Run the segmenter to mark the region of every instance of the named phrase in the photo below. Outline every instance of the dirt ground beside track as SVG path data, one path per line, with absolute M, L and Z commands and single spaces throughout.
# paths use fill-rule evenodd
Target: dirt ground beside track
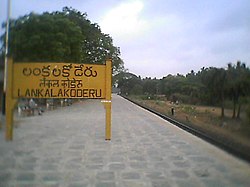
M 138 100 L 137 98 L 136 102 L 151 108 L 159 112 L 177 120 L 183 123 L 215 137 L 232 145 L 241 147 L 247 151 L 250 151 L 250 132 L 249 134 L 250 129 L 244 122 L 246 117 L 243 111 L 241 115 L 241 119 L 232 119 L 233 110 L 225 109 L 225 116 L 222 120 L 220 116 L 221 114 L 221 110 L 219 107 L 203 106 L 192 105 L 182 104 L 176 104 L 169 101 L 159 100 Z M 174 108 L 174 114 L 173 116 L 170 109 Z

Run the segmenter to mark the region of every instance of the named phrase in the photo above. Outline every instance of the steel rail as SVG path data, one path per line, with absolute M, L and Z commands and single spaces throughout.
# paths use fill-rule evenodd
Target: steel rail
M 237 148 L 239 147 L 235 147 L 229 142 L 227 143 L 201 131 L 197 129 L 191 127 L 180 122 L 152 109 L 133 100 L 123 95 L 121 95 L 122 97 L 131 102 L 139 106 L 144 109 L 153 113 L 165 120 L 182 129 L 204 140 L 223 150 L 232 155 L 240 159 L 250 162 L 250 152 L 243 151 L 239 149 Z

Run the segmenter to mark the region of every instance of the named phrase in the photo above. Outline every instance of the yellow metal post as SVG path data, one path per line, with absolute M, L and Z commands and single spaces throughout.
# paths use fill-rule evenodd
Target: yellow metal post
M 6 100 L 5 104 L 6 112 L 6 132 L 5 136 L 6 140 L 12 140 L 13 138 L 13 111 L 17 100 L 12 98 L 12 94 L 13 76 L 13 61 L 10 57 L 8 60 L 7 73 L 7 77 L 6 75 L 7 80 L 6 89 Z
M 112 73 L 111 66 L 112 63 L 111 59 L 107 59 L 109 60 L 106 60 L 106 74 L 105 79 L 106 77 L 106 84 L 105 82 L 106 88 L 105 100 L 104 102 L 106 113 L 106 127 L 105 140 L 111 140 L 111 90 L 111 77 Z

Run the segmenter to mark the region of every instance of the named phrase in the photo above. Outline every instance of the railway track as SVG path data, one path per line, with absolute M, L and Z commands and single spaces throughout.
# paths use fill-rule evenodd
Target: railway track
M 148 107 L 136 102 L 125 96 L 121 95 L 122 97 L 135 104 L 155 114 L 165 120 L 192 134 L 214 145 L 235 156 L 248 162 L 250 162 L 250 151 L 248 150 L 241 149 L 241 147 L 234 145 L 234 143 L 217 138 L 211 134 L 208 134 L 197 129 L 193 128 L 167 116 L 156 111 Z

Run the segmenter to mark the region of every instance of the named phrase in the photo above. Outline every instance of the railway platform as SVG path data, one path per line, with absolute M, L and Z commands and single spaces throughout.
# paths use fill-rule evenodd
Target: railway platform
M 4 128 L 0 129 L 0 187 L 189 187 L 250 187 L 250 164 L 229 154 L 222 150 L 192 135 L 117 95 L 112 95 L 112 136 L 111 141 L 105 141 L 105 110 L 100 100 L 85 100 L 77 102 L 72 105 L 45 112 L 42 116 L 21 117 L 15 116 L 14 120 L 15 128 L 12 142 L 5 142 L 4 137 Z

